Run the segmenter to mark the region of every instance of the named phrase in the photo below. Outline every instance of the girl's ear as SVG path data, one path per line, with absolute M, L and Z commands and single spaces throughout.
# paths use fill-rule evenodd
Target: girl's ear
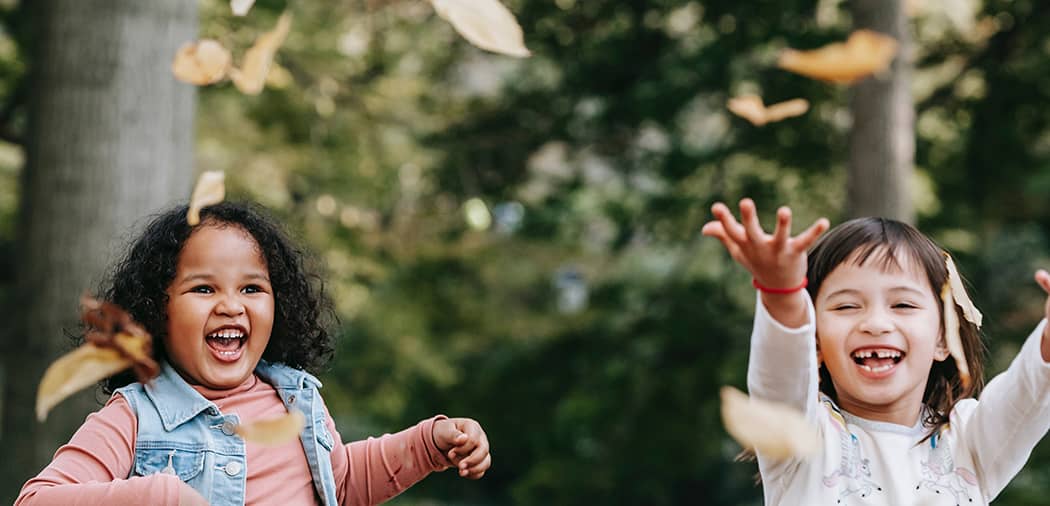
M 934 359 L 939 362 L 946 360 L 950 355 L 943 332 L 938 338 L 937 345 L 934 351 Z

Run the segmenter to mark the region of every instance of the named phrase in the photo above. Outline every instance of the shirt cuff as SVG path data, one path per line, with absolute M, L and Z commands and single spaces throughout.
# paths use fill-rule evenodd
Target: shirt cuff
M 445 452 L 439 449 L 433 437 L 433 433 L 436 422 L 442 420 L 448 420 L 447 416 L 439 414 L 432 418 L 420 422 L 425 446 L 433 471 L 440 471 L 455 466 Z

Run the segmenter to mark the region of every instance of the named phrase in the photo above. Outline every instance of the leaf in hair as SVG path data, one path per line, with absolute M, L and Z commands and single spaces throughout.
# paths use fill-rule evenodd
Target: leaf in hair
M 197 182 L 192 195 L 187 214 L 187 223 L 192 226 L 196 226 L 200 221 L 200 210 L 207 206 L 222 202 L 225 196 L 224 179 L 224 172 L 220 171 L 206 171 L 201 174 Z
M 946 252 L 944 252 L 945 259 L 948 272 L 948 280 L 955 303 L 962 309 L 964 318 L 980 328 L 982 324 L 983 316 L 970 299 L 967 293 L 961 278 L 951 256 Z
M 893 37 L 869 30 L 857 30 L 851 34 L 845 43 L 833 43 L 814 50 L 804 51 L 789 49 L 782 52 L 776 64 L 781 68 L 808 77 L 826 81 L 849 84 L 873 74 L 883 71 L 889 67 L 898 49 L 898 43 Z
M 294 409 L 284 415 L 273 419 L 263 420 L 237 426 L 235 432 L 247 441 L 266 446 L 274 446 L 286 443 L 293 440 L 299 436 L 305 424 L 305 416 L 299 411 Z
M 754 95 L 742 95 L 728 100 L 727 107 L 733 113 L 747 120 L 756 126 L 762 126 L 766 124 L 801 115 L 809 110 L 809 101 L 799 98 L 777 103 L 769 106 L 765 106 L 761 97 Z
M 970 384 L 971 379 L 960 335 L 960 322 L 956 312 L 950 283 L 946 282 L 943 286 L 941 291 L 941 295 L 944 311 L 943 315 L 946 345 L 950 354 L 955 360 L 962 384 L 964 388 L 968 388 Z
M 776 461 L 792 457 L 805 457 L 812 454 L 818 449 L 820 442 L 816 427 L 797 410 L 785 404 L 755 399 L 732 387 L 725 386 L 721 390 L 722 419 L 728 433 L 745 449 L 751 449 Z

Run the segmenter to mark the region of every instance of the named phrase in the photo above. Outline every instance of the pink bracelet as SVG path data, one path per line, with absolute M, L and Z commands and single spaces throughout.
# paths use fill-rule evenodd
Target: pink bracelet
M 801 284 L 795 287 L 787 288 L 774 288 L 766 287 L 758 283 L 758 282 L 754 277 L 752 280 L 753 287 L 765 293 L 781 295 L 791 294 L 806 288 L 808 284 L 808 277 L 802 279 Z

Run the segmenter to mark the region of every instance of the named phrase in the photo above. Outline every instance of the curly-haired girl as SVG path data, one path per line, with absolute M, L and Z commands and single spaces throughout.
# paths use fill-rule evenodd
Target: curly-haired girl
M 227 202 L 204 208 L 199 226 L 186 224 L 186 205 L 172 209 L 153 220 L 115 268 L 102 298 L 123 307 L 154 336 L 154 356 L 163 363 L 161 375 L 145 385 L 127 376 L 115 376 L 104 385 L 113 394 L 106 406 L 90 415 L 68 444 L 59 449 L 50 465 L 25 485 L 16 504 L 375 504 L 391 498 L 434 471 L 456 466 L 463 477 L 479 479 L 491 465 L 486 433 L 474 419 L 436 416 L 398 433 L 343 445 L 320 395 L 320 382 L 311 374 L 326 363 L 333 351 L 332 337 L 325 326 L 333 312 L 317 278 L 308 272 L 302 251 L 295 247 L 279 226 L 251 205 Z M 275 418 L 294 409 L 303 413 L 307 421 L 298 441 L 270 447 L 243 440 L 234 430 L 240 422 Z

